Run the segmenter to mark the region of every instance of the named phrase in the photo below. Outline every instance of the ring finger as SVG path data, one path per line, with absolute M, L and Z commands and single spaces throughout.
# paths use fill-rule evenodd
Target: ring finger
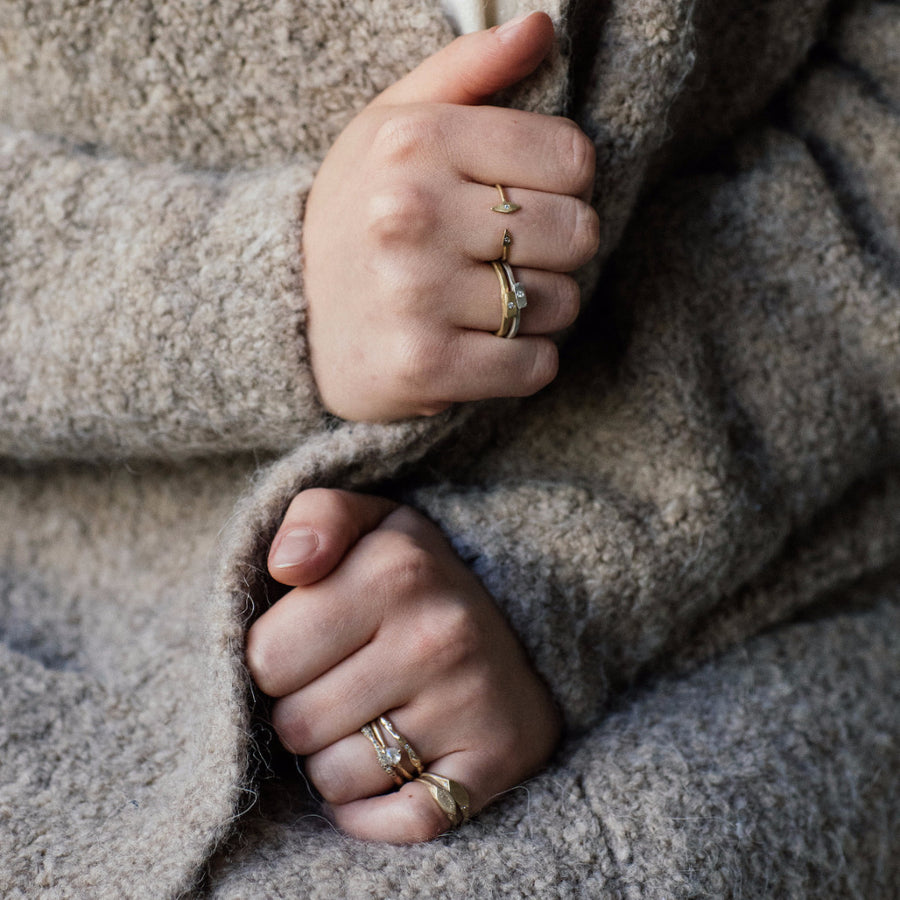
M 580 293 L 577 283 L 570 276 L 538 269 L 510 266 L 516 281 L 522 285 L 526 293 L 527 307 L 521 310 L 519 335 L 548 335 L 566 328 L 576 320 L 580 310 Z M 501 288 L 498 276 L 491 263 L 476 263 L 460 271 L 454 287 L 454 294 L 458 299 L 451 312 L 452 324 L 458 327 L 493 333 L 500 328 L 503 314 Z
M 354 732 L 305 759 L 306 773 L 324 799 L 331 804 L 342 804 L 388 792 L 396 786 L 394 779 L 381 765 L 372 742 L 360 732 Z M 390 712 L 388 717 L 401 735 L 409 741 L 425 767 L 435 757 L 434 734 L 429 740 L 426 736 L 427 729 L 419 728 L 419 736 L 415 739 L 405 731 L 410 717 L 401 710 Z
M 340 805 L 380 795 L 393 790 L 396 786 L 395 778 L 382 767 L 372 741 L 360 732 L 354 732 L 305 759 L 306 773 L 324 799 L 331 804 Z M 437 717 L 431 715 L 420 705 L 411 704 L 384 715 L 403 740 L 408 741 L 426 770 L 437 760 L 465 753 L 474 759 L 477 754 L 465 746 L 468 731 L 465 708 L 449 711 L 443 707 Z M 404 752 L 401 764 L 410 774 L 415 775 L 415 771 Z M 388 735 L 384 728 L 380 726 L 389 746 L 397 747 L 399 742 Z M 472 763 L 473 771 L 480 768 Z

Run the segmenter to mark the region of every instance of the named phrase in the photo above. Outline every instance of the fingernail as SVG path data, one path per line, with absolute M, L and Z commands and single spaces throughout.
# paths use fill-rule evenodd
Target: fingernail
M 297 565 L 305 561 L 317 550 L 319 542 L 317 534 L 309 529 L 295 529 L 282 536 L 270 560 L 270 565 L 274 568 L 282 568 Z
M 534 11 L 521 14 L 499 26 L 494 33 L 497 35 L 506 35 L 518 28 L 524 21 L 534 13 Z

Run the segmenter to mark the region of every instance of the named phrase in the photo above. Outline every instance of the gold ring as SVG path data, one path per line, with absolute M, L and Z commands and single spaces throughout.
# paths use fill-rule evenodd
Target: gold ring
M 452 827 L 457 827 L 468 820 L 470 812 L 470 799 L 467 791 L 462 785 L 448 778 L 431 773 L 425 771 L 416 780 L 424 783 L 429 792 L 436 803 L 449 819 Z
M 509 280 L 509 274 L 507 270 L 511 267 L 506 263 L 494 260 L 491 264 L 498 278 L 501 288 L 501 322 L 500 327 L 494 334 L 499 337 L 508 338 L 515 337 L 519 327 L 520 317 L 520 309 L 517 302 L 514 283 Z
M 501 253 L 498 259 L 503 262 L 506 262 L 508 258 L 508 251 L 512 241 L 511 235 L 508 229 L 504 229 L 504 231 L 501 242 Z
M 406 782 L 413 780 L 424 772 L 424 767 L 418 754 L 411 745 L 397 730 L 385 715 L 362 726 L 360 730 L 370 741 L 374 747 L 379 764 L 398 786 Z M 385 738 L 384 731 L 396 742 L 398 746 L 391 746 Z M 404 764 L 404 753 L 407 759 Z
M 506 196 L 503 187 L 498 184 L 493 185 L 499 193 L 501 202 L 491 207 L 492 211 L 500 213 L 511 214 L 522 208 L 521 206 L 509 200 Z

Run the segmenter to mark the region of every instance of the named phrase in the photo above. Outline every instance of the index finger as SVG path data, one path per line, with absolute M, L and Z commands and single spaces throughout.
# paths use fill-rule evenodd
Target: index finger
M 433 103 L 395 106 L 381 110 L 373 137 L 387 152 L 387 162 L 394 153 L 401 164 L 411 156 L 428 161 L 434 175 L 443 176 L 449 171 L 463 180 L 491 186 L 498 184 L 557 194 L 587 197 L 593 184 L 595 165 L 594 144 L 572 120 L 526 111 L 490 106 L 460 106 L 451 104 Z M 486 195 L 496 204 L 497 195 Z
M 596 154 L 594 144 L 575 122 L 566 118 L 525 111 L 488 106 L 470 107 L 448 107 L 442 119 L 446 146 L 450 161 L 460 175 L 472 181 L 488 185 L 499 184 L 558 194 L 588 197 L 594 181 Z

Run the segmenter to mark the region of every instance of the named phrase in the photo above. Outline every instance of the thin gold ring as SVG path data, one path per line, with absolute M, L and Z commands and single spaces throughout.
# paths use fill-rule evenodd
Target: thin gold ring
M 418 753 L 407 740 L 395 727 L 388 717 L 384 715 L 378 718 L 380 724 L 394 740 L 407 757 L 411 766 L 414 770 L 417 776 L 424 773 L 424 766 Z
M 509 248 L 512 242 L 512 238 L 508 229 L 505 229 L 501 240 L 501 253 L 498 259 L 502 262 L 506 262 L 508 258 L 508 254 Z
M 412 746 L 397 730 L 385 715 L 362 726 L 360 730 L 372 743 L 380 766 L 393 780 L 397 786 L 413 780 L 425 771 L 419 755 Z M 399 746 L 392 746 L 385 737 L 385 731 Z
M 520 309 L 517 303 L 514 283 L 509 280 L 508 264 L 495 259 L 491 264 L 499 280 L 501 289 L 501 323 L 499 329 L 494 334 L 499 337 L 506 338 L 513 338 L 517 334 L 520 320 Z

